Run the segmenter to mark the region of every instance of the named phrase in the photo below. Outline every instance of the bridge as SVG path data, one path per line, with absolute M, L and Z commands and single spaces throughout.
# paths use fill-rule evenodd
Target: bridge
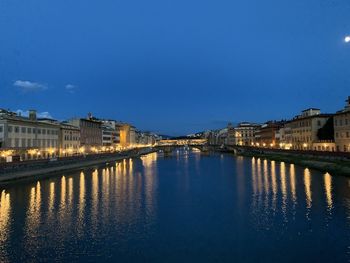
M 163 150 L 167 152 L 169 152 L 178 147 L 189 146 L 187 147 L 194 148 L 199 149 L 199 150 L 204 152 L 208 150 L 207 144 L 207 140 L 205 139 L 193 139 L 190 138 L 186 139 L 172 139 L 162 140 L 158 141 L 155 147 Z

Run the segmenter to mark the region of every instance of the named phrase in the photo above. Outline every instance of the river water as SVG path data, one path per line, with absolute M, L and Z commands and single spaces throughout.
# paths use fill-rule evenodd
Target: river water
M 0 189 L 0 262 L 192 262 L 348 262 L 350 257 L 350 180 L 344 177 L 334 176 L 291 164 L 252 158 L 235 157 L 229 154 L 207 154 L 179 149 L 170 156 L 154 153 L 142 157 L 104 165 L 36 181 L 19 183 Z

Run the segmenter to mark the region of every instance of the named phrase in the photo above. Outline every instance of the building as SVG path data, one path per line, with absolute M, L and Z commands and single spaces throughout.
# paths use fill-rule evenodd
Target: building
M 290 148 L 300 150 L 317 150 L 332 151 L 334 147 L 334 143 L 330 137 L 328 140 L 323 140 L 318 137 L 319 130 L 324 127 L 327 122 L 333 115 L 331 114 L 321 114 L 320 109 L 310 108 L 302 111 L 302 113 L 286 123 L 284 127 L 291 131 L 291 137 Z
M 102 145 L 105 147 L 111 147 L 115 148 L 115 147 L 119 146 L 119 132 L 114 128 L 110 125 L 104 124 L 102 124 Z
M 127 123 L 124 123 L 120 125 L 120 145 L 123 147 L 129 147 L 135 145 L 136 145 L 136 128 L 133 126 Z
M 0 110 L 0 149 L 2 152 L 2 158 L 6 157 L 8 161 L 12 161 L 8 157 L 15 156 L 21 160 L 44 158 L 52 157 L 58 155 L 59 141 L 59 136 L 60 126 L 52 120 L 48 122 L 46 119 L 38 120 L 35 110 L 29 110 L 29 117 L 25 117 L 9 111 L 4 110 Z
M 346 105 L 344 109 L 340 111 L 337 112 L 334 116 L 334 135 L 336 151 L 349 152 L 350 152 L 350 95 L 346 101 Z
M 286 122 L 279 130 L 279 148 L 284 149 L 291 149 L 292 145 L 292 139 L 293 141 L 292 134 L 292 130 L 290 126 L 289 127 L 288 122 Z
M 59 146 L 60 156 L 70 156 L 82 153 L 84 152 L 84 148 L 80 148 L 80 128 L 76 126 L 70 124 L 66 122 L 61 122 L 60 127 Z
M 137 132 L 136 135 L 136 143 L 140 145 L 153 145 L 155 144 L 157 140 L 157 136 L 156 135 L 149 132 Z
M 260 127 L 260 125 L 252 123 L 246 122 L 240 122 L 237 127 L 233 127 L 229 123 L 228 129 L 227 140 L 227 144 L 230 145 L 242 145 L 249 146 L 254 145 L 255 141 L 255 134 L 256 130 Z
M 122 126 L 122 123 L 118 121 L 114 120 L 101 120 L 104 126 L 105 125 L 111 127 L 114 131 L 112 133 L 112 145 L 119 147 L 120 145 L 120 130 Z
M 102 147 L 102 122 L 97 120 L 98 119 L 93 118 L 91 114 L 89 114 L 88 118 L 77 118 L 69 120 L 69 124 L 73 125 L 79 128 L 80 130 L 80 145 L 82 148 L 83 146 L 85 151 L 90 152 L 94 152 Z
M 257 129 L 256 128 L 255 137 L 255 145 L 261 147 L 269 147 L 273 148 L 278 146 L 280 142 L 280 128 L 283 127 L 284 123 L 283 121 L 269 121 L 262 125 Z

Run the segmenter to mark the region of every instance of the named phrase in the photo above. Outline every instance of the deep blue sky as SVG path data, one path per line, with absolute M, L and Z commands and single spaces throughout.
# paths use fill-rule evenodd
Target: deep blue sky
M 75 116 L 85 116 L 90 110 L 96 116 L 128 121 L 140 128 L 170 134 L 179 134 L 222 126 L 227 122 L 250 121 L 262 122 L 271 119 L 290 118 L 306 107 L 319 107 L 324 112 L 333 112 L 343 107 L 345 98 L 350 94 L 350 43 L 344 43 L 344 37 L 350 34 L 350 0 L 229 0 L 222 1 L 194 0 L 100 0 L 0 0 L 0 107 L 14 110 L 34 108 L 41 112 L 46 111 L 59 120 Z

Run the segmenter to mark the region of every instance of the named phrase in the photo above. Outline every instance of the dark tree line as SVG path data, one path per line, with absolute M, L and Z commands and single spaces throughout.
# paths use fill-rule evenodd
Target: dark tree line
M 317 136 L 319 140 L 334 140 L 334 118 L 332 117 L 330 117 L 327 121 L 323 127 L 318 130 Z

